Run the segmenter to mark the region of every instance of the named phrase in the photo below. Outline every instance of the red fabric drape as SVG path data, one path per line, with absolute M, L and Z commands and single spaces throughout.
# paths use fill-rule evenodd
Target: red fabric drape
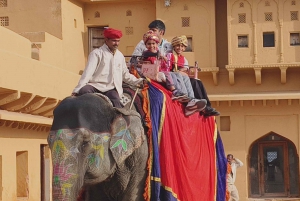
M 172 101 L 169 92 L 159 84 L 152 83 L 158 88 L 165 93 L 166 97 L 165 103 L 166 105 L 165 116 L 162 129 L 159 152 L 160 156 L 161 176 L 161 182 L 165 189 L 173 193 L 174 197 L 182 201 L 211 201 L 215 200 L 216 175 L 215 140 L 214 142 L 215 128 L 215 123 L 214 118 L 205 118 L 197 113 L 185 118 L 184 111 L 184 107 L 181 103 Z

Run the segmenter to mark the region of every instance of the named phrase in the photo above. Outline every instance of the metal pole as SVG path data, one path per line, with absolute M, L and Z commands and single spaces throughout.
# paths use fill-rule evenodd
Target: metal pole
M 132 107 L 135 99 L 137 95 L 139 88 L 137 87 L 134 95 L 131 102 L 129 109 L 131 110 Z

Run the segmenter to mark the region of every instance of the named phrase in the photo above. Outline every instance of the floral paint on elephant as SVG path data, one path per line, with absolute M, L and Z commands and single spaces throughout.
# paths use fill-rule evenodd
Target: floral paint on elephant
M 94 164 L 99 170 L 100 164 L 100 160 L 102 159 L 103 161 L 104 157 L 104 143 L 107 143 L 110 138 L 110 133 L 102 133 L 100 134 L 94 134 L 91 139 L 92 147 L 95 151 L 95 152 L 88 155 L 88 159 L 89 165 L 93 165 Z
M 114 134 L 114 137 L 120 137 L 116 141 L 112 146 L 111 148 L 119 148 L 119 152 L 123 151 L 121 150 L 127 151 L 127 143 L 125 139 L 123 138 L 126 138 L 132 142 L 133 142 L 132 138 L 128 129 L 128 127 L 127 123 L 123 117 L 121 116 L 117 118 L 116 119 L 112 125 L 112 130 Z
M 135 127 L 130 124 L 131 119 L 130 118 L 127 122 L 125 117 L 121 115 L 117 117 L 116 117 L 113 122 L 111 126 L 112 133 L 113 137 L 110 143 L 114 158 L 119 163 L 124 160 L 131 154 L 133 150 L 141 145 L 143 141 L 142 136 L 142 134 L 145 132 L 138 127 L 134 128 Z M 135 134 L 133 137 L 131 133 Z M 117 149 L 117 151 L 114 150 Z
M 89 163 L 94 165 L 99 169 L 100 160 L 104 158 L 104 143 L 108 142 L 110 138 L 110 133 L 106 132 L 102 133 L 95 133 L 83 128 L 78 129 L 62 129 L 55 131 L 50 131 L 48 138 L 49 145 L 52 146 L 53 177 L 53 195 L 57 200 L 62 201 L 67 201 L 70 194 L 71 189 L 73 186 L 74 180 L 76 180 L 79 175 L 72 173 L 71 169 L 78 164 L 78 153 L 80 153 L 78 147 L 80 146 L 78 137 L 82 139 L 82 136 L 90 136 L 91 138 L 90 142 L 92 147 L 95 151 L 89 155 Z

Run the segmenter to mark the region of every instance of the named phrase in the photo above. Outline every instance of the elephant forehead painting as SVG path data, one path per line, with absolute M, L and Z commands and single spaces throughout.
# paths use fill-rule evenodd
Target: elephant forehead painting
M 78 97 L 72 97 L 64 99 L 54 112 L 54 119 L 52 129 L 48 137 L 48 142 L 52 151 L 53 173 L 53 200 L 76 200 L 79 195 L 80 189 L 85 189 L 86 195 L 84 200 L 137 200 L 139 190 L 137 186 L 145 180 L 146 163 L 148 156 L 146 139 L 139 114 L 133 111 L 125 115 L 121 112 L 114 109 L 101 98 L 94 94 L 89 94 Z M 101 185 L 107 185 L 117 183 L 123 181 L 111 189 L 114 193 L 103 189 L 102 193 L 100 189 L 96 194 L 90 193 L 91 189 L 96 188 L 101 189 Z M 132 172 L 138 174 L 133 177 L 129 174 L 128 170 L 132 170 Z M 135 165 L 138 170 L 134 170 Z

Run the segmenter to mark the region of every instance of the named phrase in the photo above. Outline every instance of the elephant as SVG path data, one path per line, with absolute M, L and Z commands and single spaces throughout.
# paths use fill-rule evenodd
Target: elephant
M 80 96 L 73 96 L 63 99 L 53 112 L 54 116 L 52 126 L 47 140 L 50 147 L 53 167 L 53 172 L 52 191 L 53 201 L 73 201 L 77 200 L 92 201 L 137 201 L 145 200 L 143 196 L 147 174 L 147 163 L 149 155 L 147 137 L 142 123 L 140 114 L 134 110 L 118 109 L 111 106 L 107 101 L 97 94 L 85 94 Z

